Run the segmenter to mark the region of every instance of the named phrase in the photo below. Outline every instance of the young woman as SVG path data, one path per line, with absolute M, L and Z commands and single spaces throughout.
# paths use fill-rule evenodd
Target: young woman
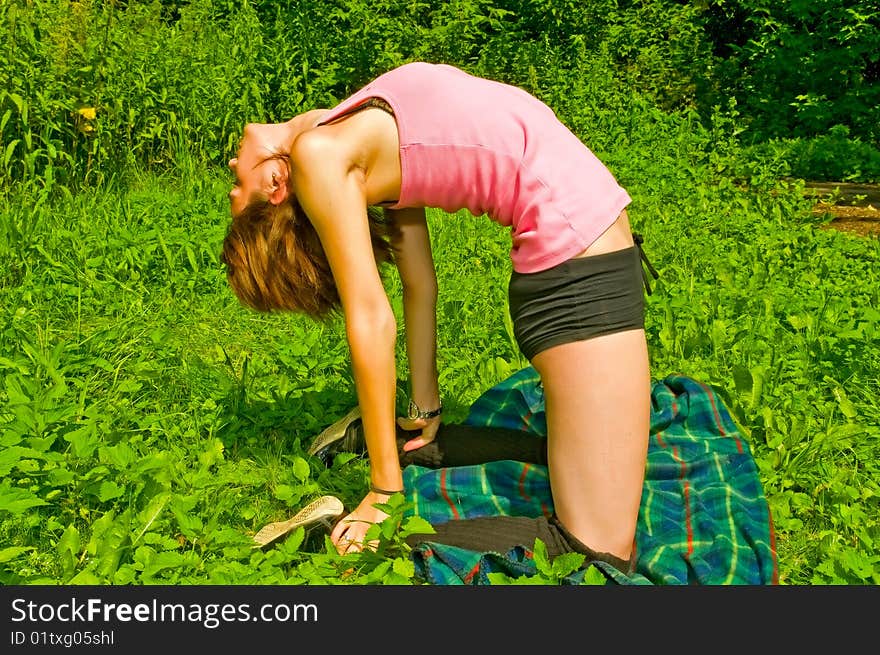
M 300 311 L 319 318 L 339 307 L 343 312 L 371 474 L 370 491 L 330 534 L 339 551 L 361 547 L 368 526 L 386 517 L 375 506 L 403 487 L 395 435 L 396 323 L 380 277 L 379 263 L 394 260 L 401 276 L 411 392 L 408 416 L 398 419 L 399 427 L 419 432 L 402 447 L 407 453 L 431 443 L 440 429 L 442 407 L 436 364 L 436 279 L 424 208 L 485 215 L 510 230 L 512 240 L 509 303 L 518 345 L 542 378 L 548 425 L 547 457 L 555 514 L 550 520 L 524 519 L 513 526 L 501 517 L 452 522 L 440 537 L 464 546 L 473 542 L 496 551 L 520 543 L 531 548 L 535 535 L 625 568 L 629 565 L 642 490 L 649 432 L 650 375 L 644 325 L 644 284 L 639 243 L 634 241 L 626 211 L 631 198 L 602 163 L 543 103 L 520 88 L 473 76 L 449 65 L 415 62 L 384 73 L 332 109 L 309 111 L 281 124 L 247 124 L 237 157 L 228 163 L 238 180 L 230 195 L 233 220 L 222 250 L 230 284 L 242 303 L 261 311 Z M 373 211 L 384 207 L 385 221 Z

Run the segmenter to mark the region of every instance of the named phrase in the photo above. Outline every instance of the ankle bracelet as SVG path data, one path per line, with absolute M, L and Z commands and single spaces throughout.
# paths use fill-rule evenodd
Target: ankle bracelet
M 374 484 L 370 483 L 370 490 L 375 493 L 384 495 L 391 496 L 397 493 L 402 493 L 405 491 L 402 489 L 394 491 L 385 490 L 377 487 Z

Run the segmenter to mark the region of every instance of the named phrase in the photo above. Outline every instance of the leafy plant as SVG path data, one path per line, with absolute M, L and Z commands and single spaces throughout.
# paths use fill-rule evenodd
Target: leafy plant
M 823 135 L 744 149 L 740 141 L 775 131 L 749 103 L 704 95 L 694 80 L 711 66 L 699 60 L 666 81 L 666 63 L 705 50 L 692 21 L 709 16 L 684 7 L 664 16 L 661 4 L 485 1 L 446 3 L 294 3 L 246 2 L 78 3 L 12 0 L 0 8 L 0 199 L 0 584 L 417 584 L 403 539 L 410 529 L 400 498 L 388 503 L 393 520 L 373 529 L 380 551 L 342 557 L 313 534 L 295 533 L 272 549 L 254 551 L 249 536 L 267 522 L 288 516 L 317 494 L 334 493 L 352 507 L 367 490 L 367 461 L 339 457 L 329 470 L 305 452 L 313 436 L 352 406 L 355 394 L 341 320 L 318 325 L 296 315 L 261 315 L 242 308 L 229 291 L 218 255 L 228 222 L 226 160 L 234 150 L 242 124 L 250 120 L 279 120 L 303 108 L 327 106 L 385 67 L 414 58 L 446 61 L 523 86 L 538 95 L 601 157 L 631 194 L 630 218 L 660 276 L 647 300 L 647 326 L 653 377 L 683 371 L 718 390 L 749 438 L 773 514 L 783 584 L 878 583 L 880 432 L 878 243 L 816 228 L 800 185 L 779 178 L 795 175 L 801 161 L 812 171 L 869 177 L 874 166 L 869 137 L 853 123 Z M 428 216 L 440 283 L 438 360 L 450 420 L 460 420 L 481 393 L 526 364 L 515 345 L 506 308 L 509 236 L 484 218 L 430 211 Z M 758 41 L 736 52 L 747 59 L 769 45 L 775 10 L 730 18 L 760 28 Z M 875 17 L 831 16 L 853 43 L 870 45 Z M 540 581 L 555 583 L 580 565 L 572 557 L 548 563 L 537 546 Z M 749 70 L 757 101 L 778 108 L 767 66 Z M 677 39 L 626 28 L 643 15 Z M 401 326 L 399 280 L 391 273 L 385 282 Z M 650 47 L 642 51 L 618 49 L 630 32 Z M 714 69 L 710 81 L 729 80 L 735 71 Z M 750 3 L 707 3 L 718 11 Z M 406 363 L 401 337 L 397 361 Z

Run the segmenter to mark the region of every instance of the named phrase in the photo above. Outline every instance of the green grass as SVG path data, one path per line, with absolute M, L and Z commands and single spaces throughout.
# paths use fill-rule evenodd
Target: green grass
M 659 13 L 647 42 L 644 11 L 545 12 L 545 3 L 522 3 L 518 15 L 484 15 L 491 3 L 389 3 L 297 4 L 293 14 L 271 3 L 219 3 L 203 0 L 189 3 L 7 3 L 0 5 L 0 32 L 8 66 L 0 69 L 0 403 L 0 583 L 335 583 L 410 582 L 413 570 L 398 535 L 381 535 L 379 554 L 341 558 L 297 534 L 266 553 L 251 550 L 248 535 L 320 493 L 336 493 L 351 507 L 367 489 L 367 463 L 351 459 L 328 471 L 304 454 L 311 437 L 356 402 L 341 321 L 316 324 L 292 315 L 260 315 L 240 307 L 225 283 L 218 255 L 228 219 L 221 163 L 233 153 L 241 127 L 248 120 L 283 120 L 295 112 L 336 102 L 378 72 L 411 58 L 444 61 L 518 84 L 540 96 L 611 168 L 634 198 L 629 214 L 661 276 L 648 303 L 647 328 L 655 378 L 679 371 L 712 385 L 723 395 L 754 451 L 777 529 L 781 581 L 789 584 L 880 583 L 880 488 L 879 242 L 819 229 L 797 187 L 775 182 L 782 177 L 876 179 L 877 149 L 838 127 L 819 137 L 740 147 L 744 124 L 765 132 L 729 98 L 726 107 L 661 111 L 656 99 L 690 93 L 688 80 L 707 79 L 706 58 L 670 76 L 652 74 L 691 50 L 690 9 Z M 438 358 L 446 415 L 456 421 L 482 392 L 526 364 L 514 346 L 507 314 L 508 235 L 484 218 L 429 213 L 440 285 Z M 656 35 L 681 35 L 621 70 L 616 43 L 654 43 Z M 397 317 L 402 315 L 398 280 L 391 269 L 385 279 Z M 764 97 L 782 120 L 787 101 Z M 400 390 L 407 388 L 400 342 Z
M 333 584 L 410 583 L 413 570 L 399 536 L 383 537 L 380 554 L 340 557 L 299 533 L 266 553 L 250 549 L 249 536 L 263 524 L 289 515 L 319 493 L 334 493 L 352 507 L 366 491 L 368 467 L 362 460 L 342 461 L 328 471 L 304 453 L 313 435 L 353 406 L 355 395 L 340 318 L 321 324 L 293 315 L 261 315 L 241 307 L 228 289 L 217 257 L 228 220 L 224 194 L 227 182 L 189 163 L 185 176 L 141 177 L 127 189 L 100 188 L 52 199 L 23 187 L 7 192 L 0 219 L 0 463 L 0 583 Z M 670 168 L 660 152 L 652 159 L 610 161 L 634 199 L 630 216 L 661 276 L 648 303 L 647 326 L 654 378 L 679 371 L 712 385 L 722 393 L 756 456 L 776 527 L 781 581 L 786 584 L 880 583 L 880 487 L 880 380 L 878 242 L 814 228 L 798 192 L 770 186 L 743 191 L 706 163 Z M 508 234 L 484 218 L 429 212 L 440 287 L 438 351 L 442 390 L 452 420 L 460 419 L 478 395 L 527 363 L 515 351 L 506 312 Z M 391 268 L 384 276 L 394 310 L 401 317 L 399 281 Z M 406 390 L 405 363 L 400 338 L 400 389 Z

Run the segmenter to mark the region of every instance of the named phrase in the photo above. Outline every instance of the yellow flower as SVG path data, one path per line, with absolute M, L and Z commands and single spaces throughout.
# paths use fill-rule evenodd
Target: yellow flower
M 84 118 L 88 120 L 94 120 L 96 116 L 96 109 L 93 107 L 83 107 L 78 110 L 78 113 Z

